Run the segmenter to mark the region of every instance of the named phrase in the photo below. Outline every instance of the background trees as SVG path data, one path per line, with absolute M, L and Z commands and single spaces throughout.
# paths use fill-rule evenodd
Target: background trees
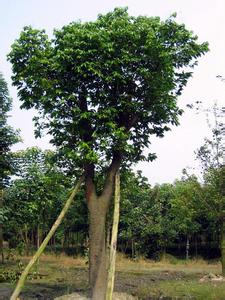
M 3 248 L 3 224 L 6 219 L 5 212 L 6 209 L 3 202 L 4 200 L 4 190 L 8 185 L 10 176 L 13 172 L 13 163 L 12 156 L 10 150 L 11 146 L 19 141 L 18 131 L 15 131 L 12 127 L 8 125 L 7 121 L 9 116 L 8 114 L 11 109 L 12 101 L 9 95 L 8 91 L 7 84 L 4 79 L 2 74 L 0 72 L 0 251 L 2 263 L 4 261 Z
M 43 236 L 48 232 L 49 228 L 53 223 L 63 204 L 63 200 L 67 196 L 67 192 L 72 184 L 72 178 L 67 177 L 52 161 L 54 154 L 52 151 L 43 151 L 37 148 L 28 148 L 27 150 L 19 151 L 14 154 L 17 167 L 17 176 L 13 183 L 7 192 L 8 222 L 7 221 L 8 237 L 13 245 L 20 240 L 25 246 L 28 255 L 29 244 L 36 244 L 38 247 L 42 240 Z
M 220 241 L 221 254 L 222 268 L 222 272 L 225 276 L 225 144 L 224 146 L 225 138 L 225 130 L 224 132 L 225 125 L 224 121 L 225 113 L 224 108 L 220 108 L 215 103 L 214 106 L 208 109 L 209 114 L 208 117 L 208 123 L 211 130 L 211 138 L 206 138 L 204 144 L 198 149 L 197 153 L 197 157 L 200 161 L 202 166 L 205 188 L 204 198 L 205 210 L 210 219 L 213 219 L 214 227 L 219 227 Z

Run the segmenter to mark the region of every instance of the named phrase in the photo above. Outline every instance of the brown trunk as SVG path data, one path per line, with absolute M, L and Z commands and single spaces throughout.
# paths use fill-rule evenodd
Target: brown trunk
M 90 284 L 92 291 L 91 299 L 96 300 L 103 300 L 105 297 L 107 277 L 107 265 L 106 267 L 107 262 L 106 243 L 105 237 L 106 235 L 105 229 L 106 215 L 106 211 L 105 207 L 101 205 L 100 199 L 96 198 L 93 204 L 95 203 L 95 205 L 91 205 L 89 209 L 89 216 L 90 220 L 89 231 L 90 241 L 89 264 L 89 278 Z
M 85 172 L 86 176 L 85 180 L 86 186 L 86 196 L 89 213 L 89 281 L 91 289 L 91 300 L 103 300 L 105 299 L 107 284 L 107 262 L 106 239 L 106 217 L 112 197 L 113 193 L 115 177 L 116 173 L 119 168 L 121 162 L 121 158 L 119 153 L 115 153 L 111 164 L 106 175 L 104 186 L 102 192 L 100 196 L 97 196 L 94 180 L 94 165 L 89 164 L 85 166 Z
M 190 244 L 189 237 L 187 234 L 186 245 L 186 260 L 190 259 L 189 258 L 189 254 Z

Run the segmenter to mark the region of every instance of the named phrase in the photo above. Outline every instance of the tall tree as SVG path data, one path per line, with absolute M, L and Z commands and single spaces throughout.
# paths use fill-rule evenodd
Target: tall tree
M 225 112 L 224 108 L 220 108 L 216 104 L 211 108 L 207 110 L 210 112 L 209 117 L 209 124 L 211 129 L 212 137 L 210 138 L 206 138 L 204 145 L 199 148 L 197 152 L 197 157 L 200 161 L 202 166 L 204 178 L 205 186 L 205 203 L 206 211 L 208 207 L 208 213 L 211 217 L 213 215 L 214 222 L 219 225 L 220 231 L 220 245 L 221 253 L 222 273 L 225 277 L 225 148 L 224 144 L 225 136 L 225 121 L 224 123 Z M 212 121 L 212 116 L 213 118 L 213 124 Z
M 12 101 L 9 95 L 7 84 L 3 77 L 3 76 L 0 72 L 0 254 L 2 258 L 2 262 L 4 261 L 3 248 L 3 225 L 5 217 L 3 201 L 4 197 L 4 190 L 8 183 L 13 170 L 13 165 L 12 156 L 10 150 L 11 146 L 16 143 L 19 139 L 18 134 L 12 127 L 8 125 L 7 120 L 8 122 L 8 113 L 11 109 Z
M 40 114 L 35 120 L 37 136 L 44 127 L 52 137 L 52 143 L 60 148 L 85 172 L 86 196 L 89 211 L 90 259 L 90 282 L 93 299 L 104 299 L 106 284 L 105 220 L 112 196 L 115 175 L 122 163 L 154 159 L 154 154 L 144 155 L 142 150 L 150 144 L 149 136 L 153 134 L 162 137 L 169 128 L 169 124 L 178 125 L 178 116 L 182 113 L 177 104 L 177 99 L 191 74 L 190 67 L 194 66 L 198 57 L 208 50 L 207 43 L 198 44 L 196 36 L 183 25 L 177 24 L 172 17 L 162 22 L 159 17 L 135 17 L 129 16 L 127 9 L 117 8 L 112 12 L 99 16 L 95 22 L 74 22 L 54 32 L 54 37 L 51 41 L 44 32 L 27 26 L 13 45 L 9 57 L 14 73 L 12 79 L 19 91 L 19 97 L 22 102 L 22 108 L 37 108 Z M 99 191 L 96 186 L 96 175 L 97 170 L 103 170 L 105 175 L 104 187 Z

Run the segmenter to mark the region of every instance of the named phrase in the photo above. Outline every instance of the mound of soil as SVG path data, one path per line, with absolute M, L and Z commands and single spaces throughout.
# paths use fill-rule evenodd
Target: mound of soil
M 211 273 L 209 274 L 208 274 L 202 277 L 199 281 L 200 282 L 224 282 L 225 280 L 225 279 L 223 276 L 219 275 L 216 275 Z
M 55 300 L 88 300 L 91 298 L 88 298 L 82 295 L 77 293 L 73 293 L 73 294 L 61 296 L 54 299 Z M 126 293 L 114 293 L 113 296 L 113 300 L 136 300 L 139 298 L 133 297 L 133 296 Z

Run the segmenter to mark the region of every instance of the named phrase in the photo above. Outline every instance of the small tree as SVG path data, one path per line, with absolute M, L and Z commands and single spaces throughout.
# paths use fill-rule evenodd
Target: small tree
M 36 135 L 40 135 L 40 130 L 44 128 L 52 135 L 52 143 L 61 149 L 67 155 L 85 172 L 86 196 L 89 213 L 89 234 L 90 238 L 89 275 L 93 299 L 103 299 L 105 294 L 107 273 L 106 266 L 105 228 L 106 216 L 112 196 L 115 175 L 122 163 L 153 159 L 154 155 L 145 156 L 142 150 L 150 144 L 149 136 L 153 134 L 162 137 L 169 128 L 168 124 L 178 125 L 178 117 L 182 112 L 177 106 L 177 99 L 191 74 L 189 67 L 196 65 L 196 59 L 208 50 L 207 43 L 198 44 L 195 36 L 182 25 L 177 24 L 172 17 L 163 22 L 157 17 L 130 17 L 126 9 L 116 8 L 113 12 L 103 15 L 99 15 L 97 21 L 84 23 L 75 22 L 54 31 L 54 37 L 51 41 L 44 32 L 26 26 L 17 41 L 13 44 L 9 59 L 12 65 L 14 75 L 11 79 L 18 89 L 23 108 L 29 109 L 35 107 L 41 115 L 34 120 L 37 127 Z M 105 176 L 103 188 L 98 191 L 95 174 L 97 170 L 103 170 Z
M 192 236 L 198 232 L 200 228 L 200 222 L 198 222 L 199 207 L 201 204 L 203 195 L 201 186 L 194 175 L 192 175 L 175 182 L 174 187 L 174 195 L 171 201 L 171 209 L 170 213 L 171 221 L 171 226 L 176 230 L 177 234 L 182 235 L 186 238 L 186 259 L 189 258 L 190 238 Z
M 7 84 L 0 72 L 0 254 L 2 258 L 1 261 L 4 262 L 3 247 L 3 224 L 5 219 L 4 206 L 3 204 L 4 192 L 5 187 L 7 186 L 9 182 L 10 176 L 13 172 L 13 165 L 12 156 L 10 150 L 11 146 L 19 141 L 18 132 L 13 129 L 12 127 L 7 124 L 8 116 L 8 112 L 11 110 L 12 102 L 8 92 Z

